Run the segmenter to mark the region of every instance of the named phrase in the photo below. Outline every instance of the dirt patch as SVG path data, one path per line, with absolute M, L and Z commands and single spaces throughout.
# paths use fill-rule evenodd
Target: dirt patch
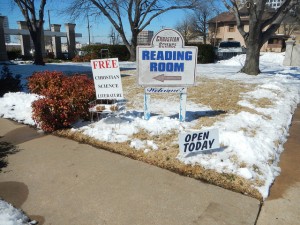
M 179 152 L 178 139 L 178 130 L 171 131 L 167 134 L 152 135 L 142 129 L 130 138 L 142 140 L 153 140 L 158 147 L 158 150 L 152 150 L 146 153 L 142 150 L 133 149 L 130 145 L 130 141 L 123 143 L 119 143 L 103 142 L 87 136 L 78 131 L 64 130 L 54 133 L 57 135 L 70 138 L 80 142 L 85 143 L 101 148 L 138 160 L 187 176 L 207 182 L 225 188 L 251 196 L 262 201 L 262 195 L 252 185 L 262 185 L 264 181 L 258 180 L 250 181 L 236 175 L 224 173 L 219 173 L 213 170 L 205 169 L 200 165 L 187 165 L 178 160 L 177 156 Z M 257 85 L 222 79 L 197 78 L 197 86 L 188 88 L 188 102 L 192 102 L 206 106 L 212 109 L 206 112 L 201 112 L 194 128 L 199 129 L 205 126 L 212 126 L 216 121 L 221 121 L 230 114 L 236 114 L 243 111 L 259 114 L 256 110 L 239 105 L 238 102 L 242 100 L 245 93 L 255 90 Z M 136 76 L 126 76 L 122 78 L 124 95 L 128 101 L 126 105 L 127 110 L 143 109 L 143 100 L 144 88 L 137 86 Z M 178 100 L 178 95 L 174 94 L 152 94 L 151 99 Z M 273 103 L 265 99 L 250 102 L 256 107 L 268 107 Z M 241 168 L 246 167 L 246 163 L 237 161 Z M 244 132 L 248 132 L 252 135 L 256 135 L 250 131 L 244 130 Z

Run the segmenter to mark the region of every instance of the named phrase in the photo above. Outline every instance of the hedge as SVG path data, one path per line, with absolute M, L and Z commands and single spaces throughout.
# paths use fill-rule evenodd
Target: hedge
M 197 63 L 201 64 L 214 63 L 215 57 L 214 47 L 212 45 L 208 44 L 196 44 L 198 45 L 193 44 L 189 44 L 186 46 L 194 46 L 198 47 L 198 55 L 197 59 L 198 61 Z
M 106 57 L 113 58 L 117 58 L 121 61 L 128 61 L 130 57 L 130 54 L 128 50 L 125 45 L 91 45 L 87 46 L 83 46 L 81 50 L 86 52 L 87 54 L 84 56 L 76 56 L 73 61 L 81 61 L 79 60 L 85 61 L 89 61 L 92 59 L 101 58 L 101 54 L 101 50 L 106 49 L 108 49 L 109 53 L 109 55 L 106 55 L 103 57 L 102 58 Z

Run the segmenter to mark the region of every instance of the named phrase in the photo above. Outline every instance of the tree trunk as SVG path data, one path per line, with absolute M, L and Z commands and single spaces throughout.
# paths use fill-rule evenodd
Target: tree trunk
M 34 54 L 34 64 L 37 65 L 45 65 L 45 62 L 43 60 L 43 55 L 42 46 L 41 42 L 42 42 L 41 38 L 42 38 L 41 34 L 41 30 L 37 29 L 35 31 L 31 31 L 31 36 L 34 46 L 35 51 Z
M 136 52 L 137 40 L 138 32 L 132 32 L 132 38 L 130 48 L 129 50 L 130 54 L 130 59 L 128 60 L 132 61 L 136 61 Z
M 131 45 L 129 50 L 130 54 L 130 59 L 128 60 L 133 62 L 136 61 L 136 46 L 132 45 Z
M 45 62 L 43 61 L 43 57 L 41 43 L 40 41 L 36 41 L 38 42 L 34 43 L 35 52 L 34 57 L 34 64 L 37 65 L 45 65 Z
M 206 40 L 206 35 L 208 34 L 204 33 L 203 38 L 203 42 L 205 45 L 207 41 Z
M 245 64 L 243 68 L 242 67 L 241 72 L 251 75 L 258 75 L 260 72 L 259 68 L 259 64 L 260 48 L 261 48 L 260 44 L 256 42 L 252 42 L 251 44 L 251 48 L 248 48 L 247 51 Z M 249 44 L 246 45 L 249 46 Z

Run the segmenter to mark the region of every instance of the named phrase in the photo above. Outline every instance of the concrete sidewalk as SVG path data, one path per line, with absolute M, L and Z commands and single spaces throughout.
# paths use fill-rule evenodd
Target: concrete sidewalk
M 270 194 L 266 201 L 264 203 L 258 220 L 257 225 L 300 225 L 300 108 L 298 104 L 298 107 L 294 114 L 291 126 L 289 131 L 290 135 L 287 142 L 285 143 L 284 148 L 285 149 L 281 156 L 279 165 L 281 169 L 281 173 L 276 179 L 271 189 Z
M 12 143 L 18 147 L 20 151 L 8 157 L 9 164 L 0 174 L 0 197 L 24 210 L 30 218 L 38 220 L 39 224 L 66 225 L 178 225 L 204 224 L 215 225 L 251 225 L 255 224 L 261 203 L 255 199 L 164 170 L 141 162 L 73 141 L 50 135 L 41 135 L 29 127 L 16 124 L 8 120 L 0 119 L 0 141 L 6 141 Z

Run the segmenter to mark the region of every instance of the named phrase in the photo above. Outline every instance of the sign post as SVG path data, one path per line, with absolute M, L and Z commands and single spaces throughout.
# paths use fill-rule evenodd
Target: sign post
M 189 46 L 188 47 L 184 46 L 184 40 L 182 36 L 178 31 L 171 29 L 163 29 L 153 36 L 151 43 L 151 46 L 137 46 L 137 58 L 138 62 L 137 66 L 138 76 L 138 84 L 145 87 L 144 102 L 144 119 L 148 120 L 150 117 L 150 111 L 149 107 L 150 99 L 150 93 L 180 93 L 180 102 L 179 119 L 181 122 L 185 121 L 186 101 L 187 94 L 186 93 L 186 87 L 195 85 L 195 76 L 198 50 L 197 47 Z
M 184 120 L 185 122 L 186 114 L 186 104 L 187 94 L 185 93 L 180 93 L 180 104 L 179 117 L 179 121 L 183 122 Z

